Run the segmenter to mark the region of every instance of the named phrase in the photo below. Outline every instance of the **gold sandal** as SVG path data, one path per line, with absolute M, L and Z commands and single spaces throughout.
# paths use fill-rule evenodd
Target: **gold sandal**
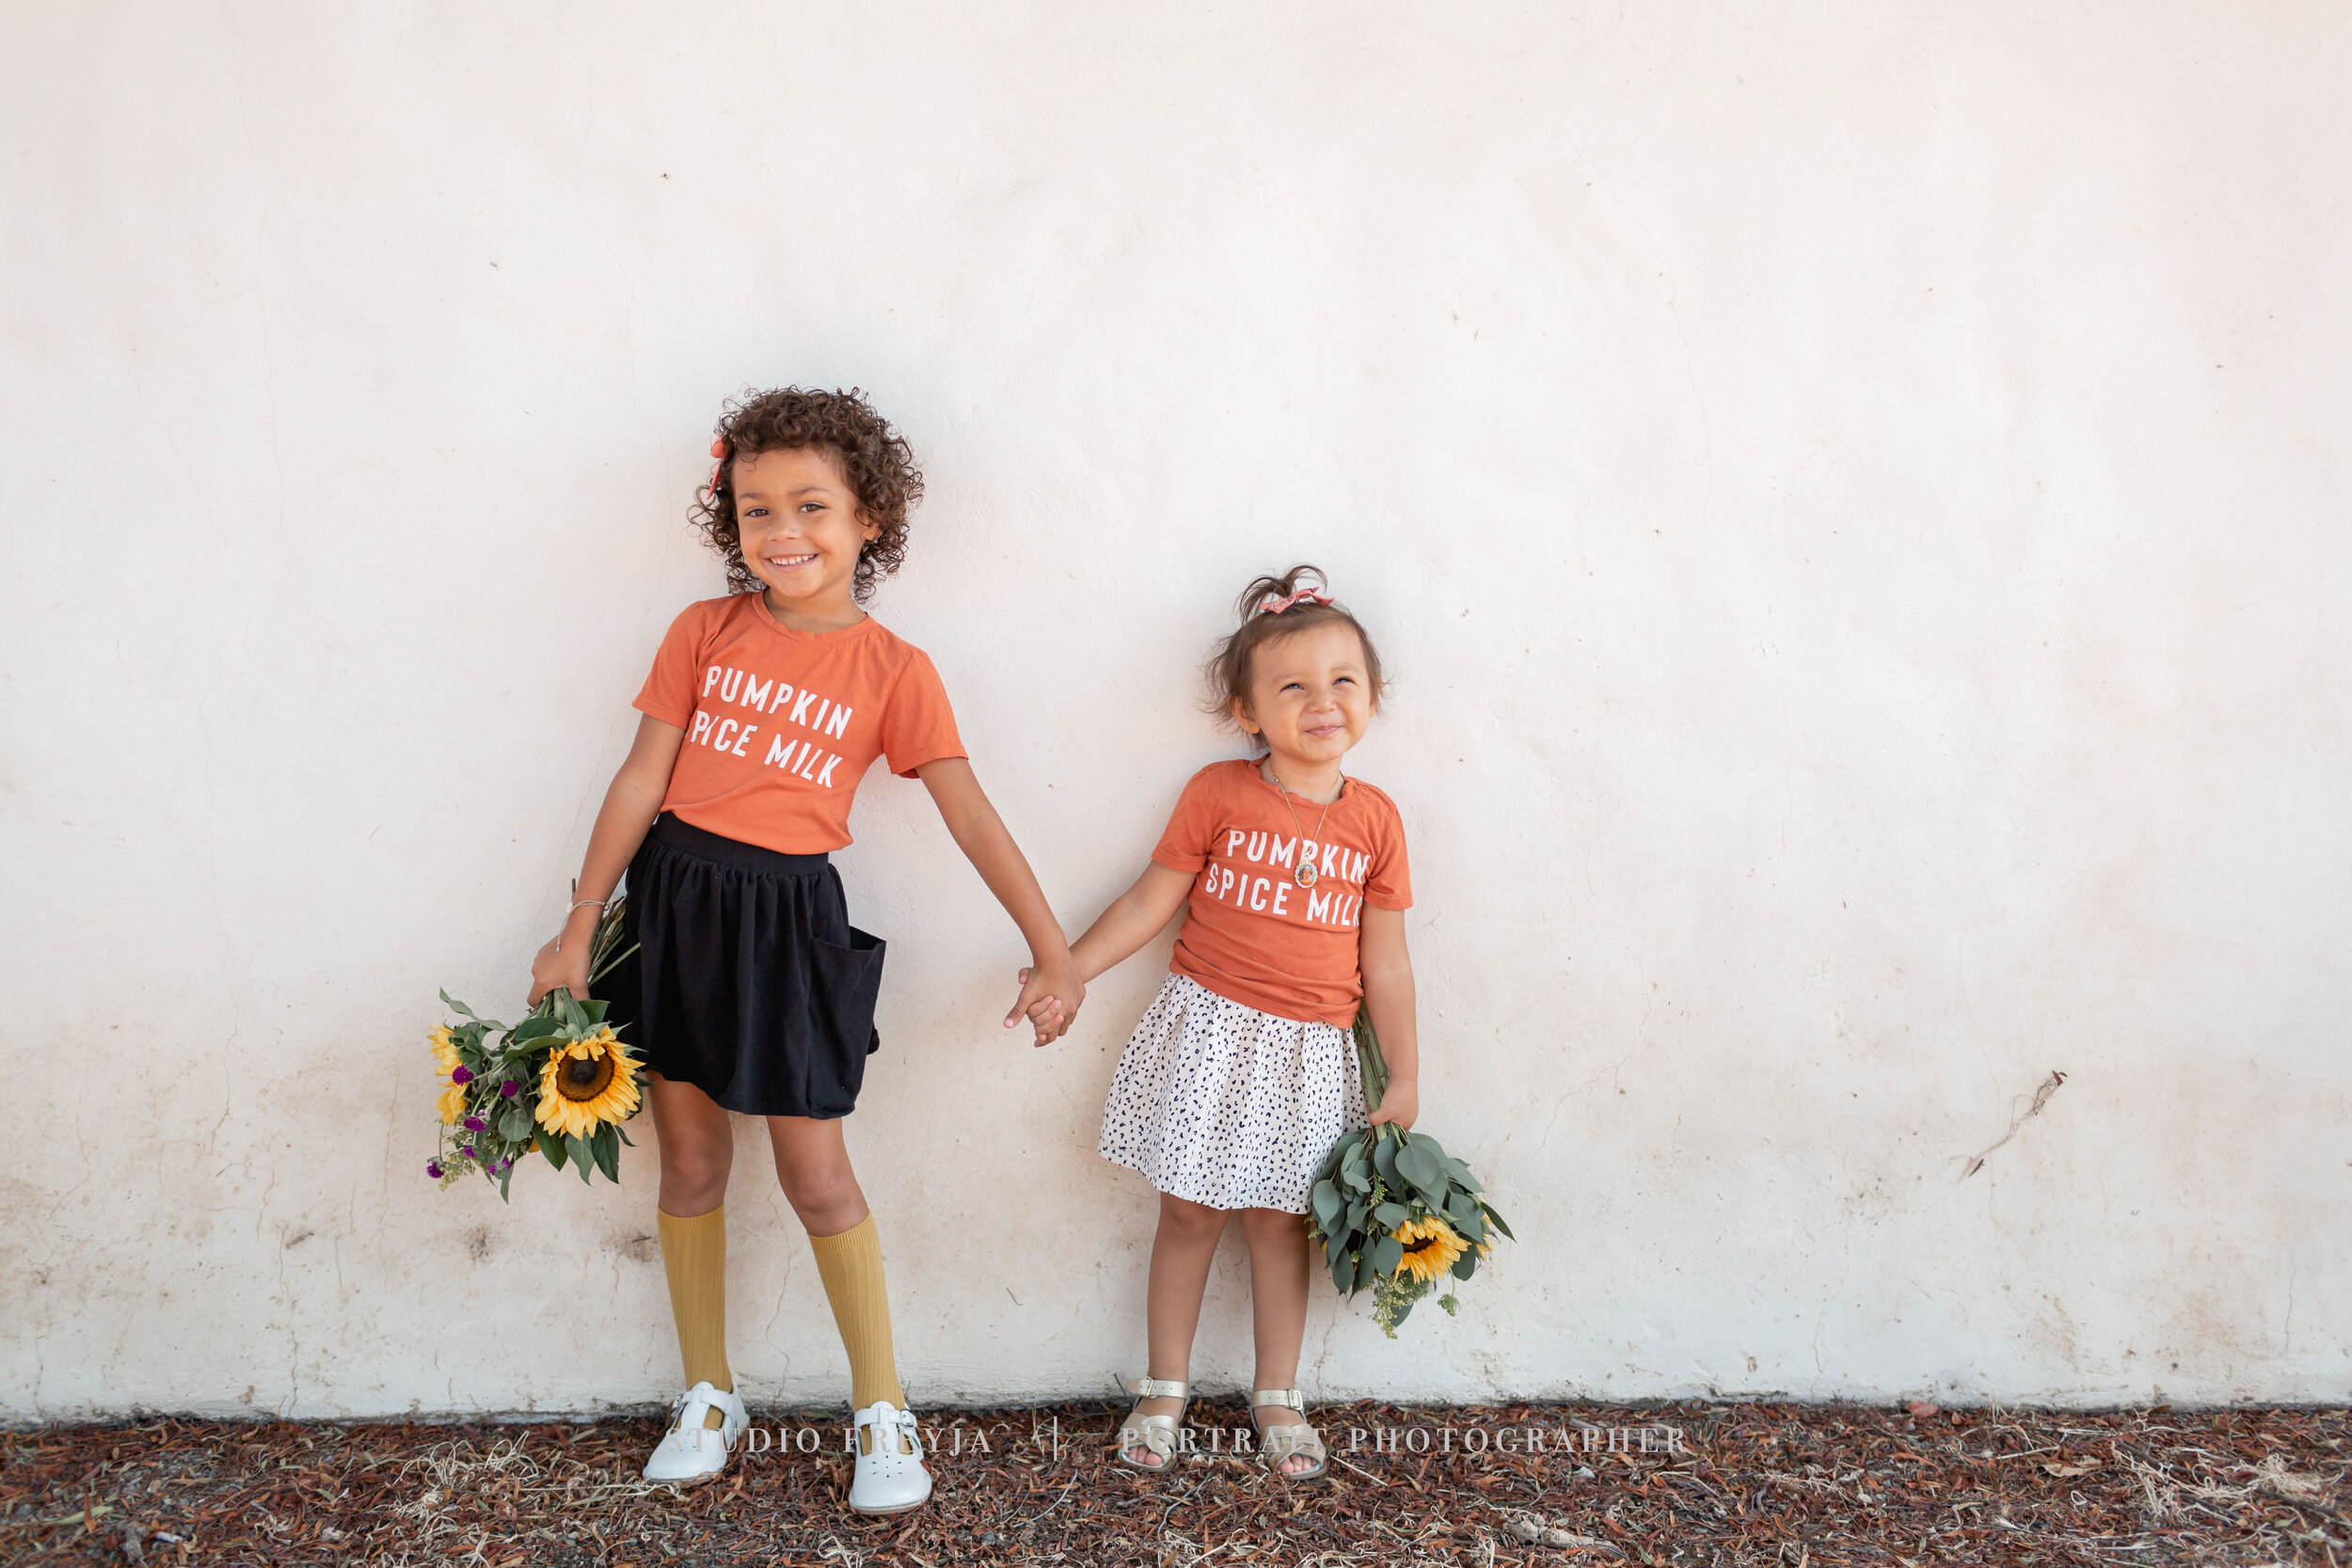
M 1328 1473 L 1328 1456 L 1319 1433 L 1311 1425 L 1302 1423 L 1286 1425 L 1270 1430 L 1258 1420 L 1257 1408 L 1263 1406 L 1283 1406 L 1303 1415 L 1305 1407 L 1302 1392 L 1294 1389 L 1261 1389 L 1251 1392 L 1250 1420 L 1257 1431 L 1260 1452 L 1269 1472 L 1287 1481 L 1304 1481 L 1324 1479 Z M 1294 1456 L 1309 1458 L 1314 1463 L 1306 1470 L 1285 1472 L 1280 1467 L 1283 1462 Z
M 1185 1381 L 1154 1379 L 1147 1376 L 1139 1379 L 1136 1386 L 1137 1405 L 1146 1398 L 1173 1397 L 1184 1402 L 1175 1415 L 1137 1415 L 1133 1409 L 1119 1431 L 1114 1452 L 1119 1463 L 1147 1474 L 1163 1475 L 1171 1469 L 1180 1445 L 1180 1430 L 1190 1397 Z M 1145 1464 L 1129 1456 L 1129 1449 L 1140 1448 L 1158 1457 L 1158 1464 Z

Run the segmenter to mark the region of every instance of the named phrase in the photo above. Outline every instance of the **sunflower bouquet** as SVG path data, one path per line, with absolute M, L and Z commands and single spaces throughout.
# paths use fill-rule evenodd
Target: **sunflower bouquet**
M 1463 1162 L 1446 1153 L 1435 1138 L 1388 1123 L 1342 1135 L 1327 1156 L 1311 1196 L 1311 1237 L 1322 1242 L 1334 1285 L 1351 1298 L 1365 1288 L 1374 1291 L 1375 1321 L 1389 1338 L 1443 1276 L 1468 1281 L 1492 1247 L 1491 1230 L 1513 1237 L 1502 1216 L 1480 1196 L 1483 1190 Z M 1359 1012 L 1354 1030 L 1368 1107 L 1376 1110 L 1386 1087 L 1387 1069 L 1368 1017 Z M 1438 1304 L 1452 1315 L 1459 1305 L 1450 1286 Z
M 441 1073 L 439 1146 L 425 1173 L 444 1189 L 473 1171 L 495 1182 L 505 1199 L 516 1162 L 536 1150 L 559 1170 L 569 1161 L 586 1183 L 596 1169 L 617 1182 L 619 1146 L 629 1141 L 619 1124 L 639 1110 L 638 1065 L 605 1020 L 605 1001 L 577 1001 L 559 986 L 515 1026 L 484 1019 L 442 990 L 440 1000 L 468 1022 L 431 1029 L 427 1041 Z M 591 950 L 591 984 L 629 955 L 620 949 L 622 903 L 616 898 L 598 924 Z

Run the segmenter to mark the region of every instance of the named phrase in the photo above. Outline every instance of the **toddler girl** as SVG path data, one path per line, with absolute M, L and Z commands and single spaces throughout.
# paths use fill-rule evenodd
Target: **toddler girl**
M 1361 1079 L 1350 1032 L 1359 1006 L 1369 1009 L 1391 1074 L 1375 1121 L 1410 1126 L 1418 1114 L 1414 992 L 1402 913 L 1410 901 L 1403 825 L 1388 796 L 1340 768 L 1377 709 L 1383 686 L 1377 652 L 1355 617 L 1322 591 L 1323 574 L 1305 565 L 1252 583 L 1238 603 L 1242 623 L 1209 663 L 1212 702 L 1250 737 L 1254 757 L 1213 764 L 1190 779 L 1143 875 L 1073 947 L 1078 976 L 1094 977 L 1145 945 L 1189 897 L 1168 978 L 1125 1048 L 1104 1106 L 1099 1152 L 1142 1174 L 1162 1195 L 1148 1286 L 1149 1372 L 1117 1441 L 1120 1461 L 1149 1472 L 1166 1469 L 1177 1449 L 1192 1339 L 1214 1252 L 1232 1212 L 1239 1210 L 1248 1247 L 1256 1357 L 1250 1410 L 1266 1463 L 1284 1477 L 1311 1481 L 1327 1473 L 1327 1455 L 1295 1386 L 1308 1298 L 1310 1246 L 1304 1220 L 1318 1165 L 1342 1132 L 1365 1125 Z
M 584 997 L 593 928 L 626 868 L 625 940 L 639 951 L 607 979 L 610 1014 L 646 1066 L 660 1168 L 658 1227 L 687 1385 L 644 1476 L 676 1482 L 720 1472 L 748 1420 L 724 1350 L 724 1197 L 733 1156 L 729 1111 L 763 1117 L 783 1192 L 804 1226 L 850 1362 L 859 1448 L 849 1506 L 872 1514 L 919 1507 L 932 1488 L 895 1367 L 879 1235 L 842 1141 L 870 1052 L 884 942 L 849 925 L 843 886 L 828 853 L 846 845 L 852 795 L 873 759 L 925 784 L 956 841 L 1027 938 L 1034 962 L 1009 1025 L 1028 1015 L 1041 1043 L 1066 1029 L 1083 995 L 1062 935 L 1024 858 L 976 782 L 939 677 L 926 656 L 866 615 L 859 605 L 900 563 L 921 480 L 906 444 L 859 394 L 790 388 L 760 394 L 724 414 L 697 523 L 727 564 L 731 594 L 688 607 L 670 626 L 634 705 L 644 717 L 594 826 L 568 919 L 533 962 L 532 1002 L 558 985 Z

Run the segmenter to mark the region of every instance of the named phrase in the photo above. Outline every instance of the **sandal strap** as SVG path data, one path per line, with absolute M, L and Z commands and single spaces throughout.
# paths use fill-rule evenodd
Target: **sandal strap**
M 1139 1399 L 1161 1397 L 1185 1398 L 1188 1393 L 1188 1384 L 1182 1380 L 1164 1380 L 1145 1376 L 1136 1380 L 1135 1396 Z
M 1251 1400 L 1252 1406 L 1282 1406 L 1303 1413 L 1306 1407 L 1302 1392 L 1295 1388 L 1284 1389 L 1260 1389 L 1252 1391 Z
M 1178 1418 L 1163 1415 L 1131 1416 L 1120 1430 L 1116 1446 L 1120 1450 L 1140 1446 L 1163 1459 L 1169 1457 L 1177 1448 Z
M 1302 1454 L 1319 1461 L 1328 1456 L 1320 1433 L 1311 1425 L 1291 1425 L 1264 1430 L 1260 1433 L 1259 1446 L 1262 1453 L 1270 1461 L 1277 1461 L 1295 1454 Z

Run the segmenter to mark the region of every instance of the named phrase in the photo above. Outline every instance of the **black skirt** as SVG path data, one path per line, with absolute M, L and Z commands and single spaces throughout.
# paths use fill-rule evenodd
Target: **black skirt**
M 841 879 L 825 854 L 789 855 L 726 838 L 661 815 L 628 871 L 623 942 L 638 948 L 596 989 L 610 1003 L 608 1017 L 647 1069 L 672 1081 L 691 1083 L 729 1111 L 832 1119 L 853 1110 L 867 1055 L 880 1046 L 873 1020 L 886 944 L 849 925 Z

